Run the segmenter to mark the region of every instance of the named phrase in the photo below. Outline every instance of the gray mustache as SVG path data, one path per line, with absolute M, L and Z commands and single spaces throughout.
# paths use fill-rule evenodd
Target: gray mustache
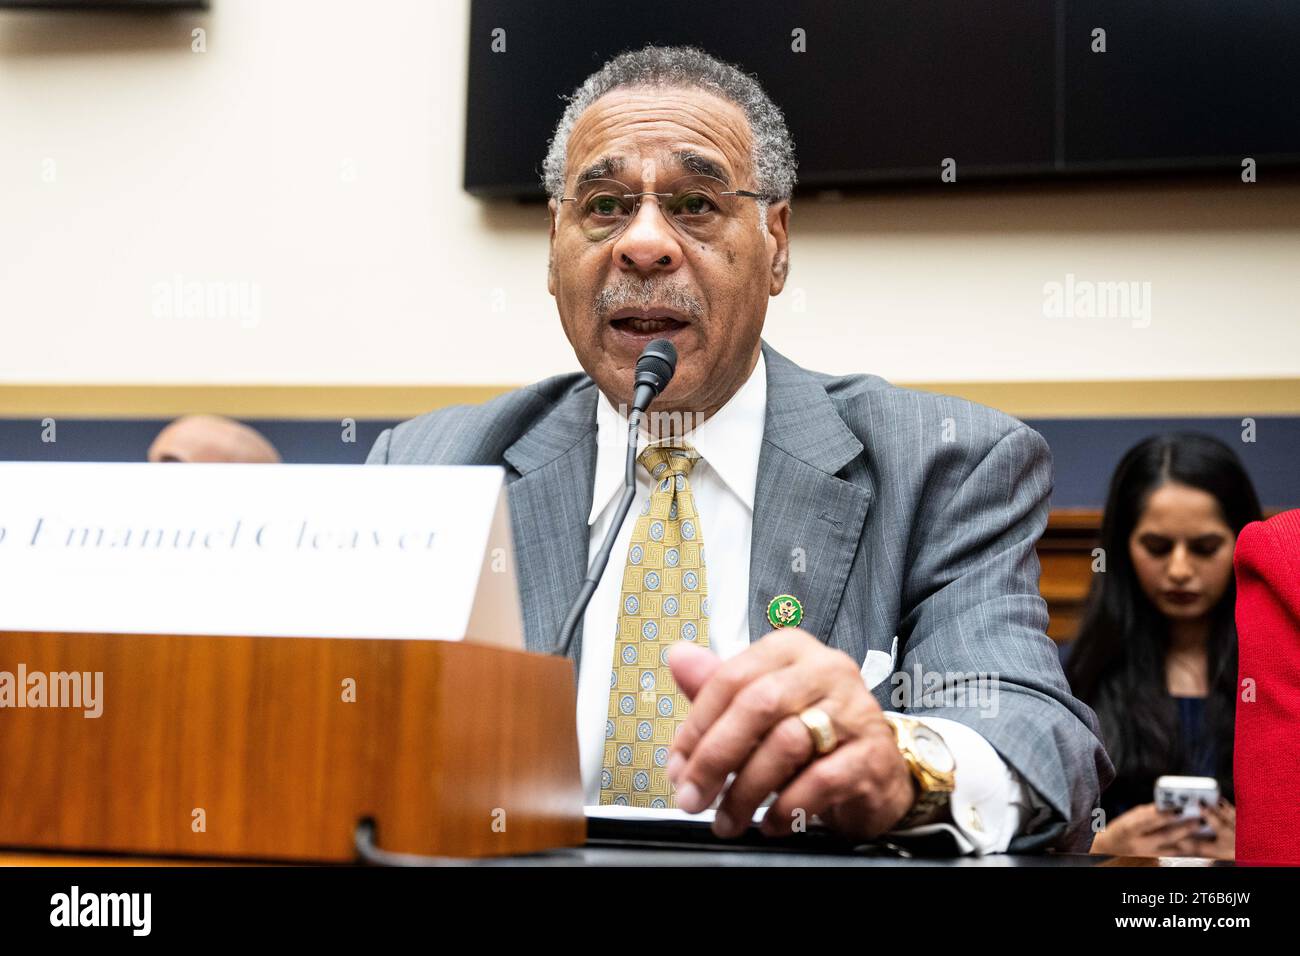
M 596 315 L 604 317 L 624 308 L 635 308 L 646 309 L 655 305 L 679 311 L 694 320 L 703 316 L 703 306 L 694 296 L 681 287 L 664 285 L 656 282 L 638 282 L 629 280 L 617 282 L 613 287 L 601 290 L 596 296 L 593 304 Z

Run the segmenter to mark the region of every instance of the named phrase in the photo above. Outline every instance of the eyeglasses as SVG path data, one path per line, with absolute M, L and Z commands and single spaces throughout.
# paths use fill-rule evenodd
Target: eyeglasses
M 597 241 L 612 238 L 622 233 L 637 214 L 644 196 L 655 196 L 661 215 L 681 234 L 690 239 L 707 240 L 721 235 L 729 222 L 740 216 L 742 207 L 737 198 L 771 201 L 771 197 L 745 190 L 728 190 L 723 180 L 707 175 L 689 175 L 674 181 L 665 192 L 650 191 L 629 192 L 626 184 L 613 179 L 593 179 L 580 183 L 575 189 L 575 195 L 561 198 L 559 203 L 574 203 L 582 231 L 590 240 Z

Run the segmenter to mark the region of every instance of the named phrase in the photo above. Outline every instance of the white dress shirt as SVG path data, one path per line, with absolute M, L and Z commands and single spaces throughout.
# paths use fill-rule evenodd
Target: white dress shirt
M 750 378 L 723 408 L 685 436 L 701 457 L 688 477 L 709 557 L 707 583 L 710 605 L 710 648 L 725 660 L 749 648 L 749 576 L 754 500 L 764 428 L 767 396 L 765 362 L 762 354 Z M 910 836 L 943 830 L 951 834 L 962 853 L 1002 852 L 1032 814 L 1043 805 L 979 732 L 953 720 L 926 716 L 925 723 L 943 736 L 956 761 L 956 789 L 950 801 L 952 820 L 905 831 Z M 598 805 L 622 573 L 636 519 L 652 488 L 648 472 L 637 466 L 637 497 L 619 532 L 608 566 L 585 613 L 577 701 L 577 724 L 586 804 Z M 598 402 L 598 434 L 592 510 L 590 516 L 589 554 L 598 548 L 614 515 L 624 479 L 627 435 L 627 421 L 601 393 Z M 894 666 L 880 668 L 877 661 L 869 683 L 890 677 Z M 640 433 L 639 450 L 648 443 L 648 435 Z

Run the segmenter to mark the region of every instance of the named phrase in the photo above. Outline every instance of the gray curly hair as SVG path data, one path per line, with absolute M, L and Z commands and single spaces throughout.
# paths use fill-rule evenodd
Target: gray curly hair
M 781 110 L 770 99 L 755 77 L 692 46 L 665 47 L 649 45 L 619 54 L 586 79 L 566 100 L 567 106 L 548 145 L 542 171 L 542 186 L 557 203 L 564 193 L 568 141 L 579 116 L 601 96 L 619 87 L 650 86 L 700 88 L 735 103 L 747 117 L 753 145 L 751 158 L 756 180 L 756 191 L 778 200 L 790 199 L 796 183 L 796 161 L 793 143 Z M 766 229 L 766 203 L 760 203 L 760 229 Z

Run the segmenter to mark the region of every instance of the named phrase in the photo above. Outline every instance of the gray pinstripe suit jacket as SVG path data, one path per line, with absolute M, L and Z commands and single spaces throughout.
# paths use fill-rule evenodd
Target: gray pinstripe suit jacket
M 898 388 L 873 375 L 834 377 L 801 369 L 764 343 L 768 383 L 765 431 L 756 490 L 749 589 L 751 641 L 767 633 L 766 606 L 772 595 L 792 592 L 805 605 L 804 629 L 862 663 L 869 651 L 898 654 L 893 677 L 873 689 L 883 707 L 951 718 L 975 728 L 1051 807 L 1051 817 L 1011 843 L 1012 853 L 1050 846 L 1083 850 L 1091 840 L 1090 813 L 1113 774 L 1092 710 L 1071 696 L 1047 628 L 1047 608 L 1037 589 L 1040 568 L 1034 546 L 1046 523 L 1052 478 L 1050 452 L 1039 434 L 1006 414 L 959 399 Z M 430 413 L 381 433 L 367 461 L 378 464 L 488 464 L 506 467 L 527 648 L 556 653 L 558 629 L 585 573 L 596 448 L 596 386 L 585 374 L 556 376 L 477 406 L 457 406 Z M 974 706 L 971 678 L 988 674 L 997 708 Z M 916 699 L 934 674 L 958 689 L 947 697 Z M 897 696 L 911 682 L 910 706 L 900 706 Z M 582 650 L 580 633 L 571 654 L 576 663 Z M 801 547 L 802 565 L 791 553 Z

